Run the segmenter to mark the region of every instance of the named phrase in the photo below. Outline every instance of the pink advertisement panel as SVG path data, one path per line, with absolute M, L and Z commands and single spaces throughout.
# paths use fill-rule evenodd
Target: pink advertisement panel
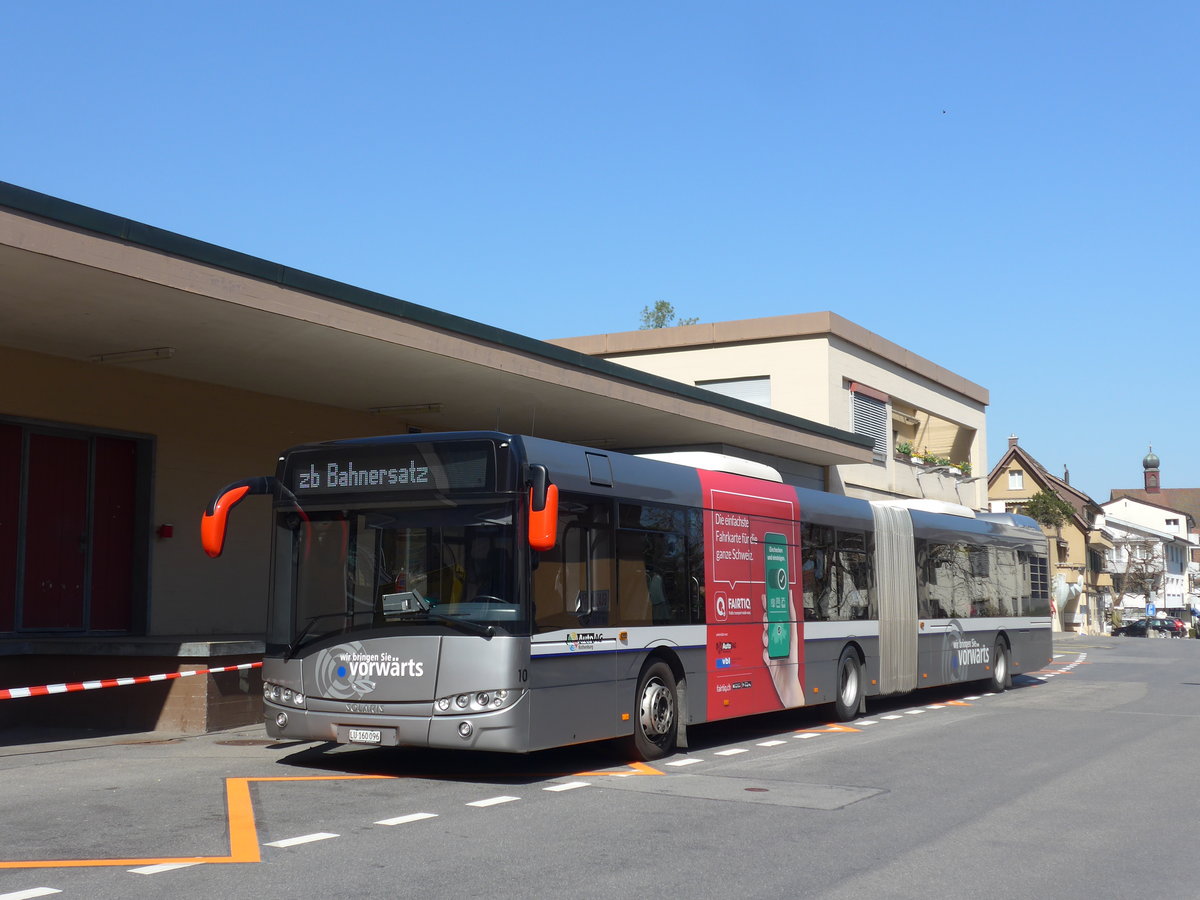
M 804 705 L 804 669 L 803 620 L 797 621 L 795 596 L 800 568 L 799 504 L 795 490 L 787 485 L 753 480 L 730 474 L 699 471 L 705 509 L 704 516 L 707 616 L 708 719 L 720 719 Z

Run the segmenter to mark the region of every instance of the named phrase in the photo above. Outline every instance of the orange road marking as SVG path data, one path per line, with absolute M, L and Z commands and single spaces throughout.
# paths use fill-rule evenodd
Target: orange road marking
M 862 730 L 848 726 L 831 723 L 819 728 L 807 729 L 798 729 L 794 733 L 814 733 L 818 734 L 831 733 L 855 733 Z
M 228 856 L 203 857 L 135 858 L 69 860 L 0 861 L 0 869 L 137 866 L 174 863 L 208 863 L 212 864 L 261 862 L 261 855 L 249 786 L 251 782 L 391 779 L 395 776 L 371 775 L 353 776 L 286 776 L 231 778 L 226 779 L 227 812 L 230 837 L 230 852 Z
M 665 773 L 641 762 L 631 762 L 626 765 L 638 774 L 643 775 L 664 775 Z M 628 775 L 628 772 L 601 771 L 587 771 L 583 772 L 575 773 L 575 777 L 586 776 L 619 776 Z

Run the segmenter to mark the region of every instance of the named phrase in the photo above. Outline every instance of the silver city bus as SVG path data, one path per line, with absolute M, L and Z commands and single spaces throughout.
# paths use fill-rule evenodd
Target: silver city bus
M 274 737 L 384 746 L 403 745 L 519 752 L 620 737 L 638 759 L 656 759 L 686 745 L 688 724 L 829 702 L 841 721 L 863 712 L 866 698 L 973 680 L 1004 691 L 1013 674 L 1041 669 L 1052 656 L 1046 538 L 1031 519 L 938 505 L 876 503 L 790 486 L 764 466 L 712 454 L 686 454 L 688 465 L 510 434 L 470 432 L 381 437 L 298 446 L 281 455 L 276 474 L 227 485 L 210 504 L 201 526 L 208 555 L 220 555 L 230 509 L 251 493 L 269 495 L 275 509 L 264 677 L 265 726 Z

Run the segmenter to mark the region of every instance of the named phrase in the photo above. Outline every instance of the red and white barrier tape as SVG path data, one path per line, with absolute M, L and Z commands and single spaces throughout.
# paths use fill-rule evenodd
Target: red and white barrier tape
M 81 682 L 76 682 L 5 689 L 0 689 L 0 700 L 23 698 L 130 685 L 164 681 L 184 677 L 256 668 L 262 667 L 262 661 L 251 663 L 207 669 L 177 672 L 145 676 L 123 677 Z

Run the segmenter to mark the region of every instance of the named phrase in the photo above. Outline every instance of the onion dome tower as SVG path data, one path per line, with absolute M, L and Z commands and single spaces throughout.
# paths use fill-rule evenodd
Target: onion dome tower
M 1144 458 L 1142 462 L 1144 473 L 1144 488 L 1146 493 L 1159 493 L 1161 487 L 1159 467 L 1160 463 L 1159 457 L 1154 453 L 1151 446 L 1148 453 Z

